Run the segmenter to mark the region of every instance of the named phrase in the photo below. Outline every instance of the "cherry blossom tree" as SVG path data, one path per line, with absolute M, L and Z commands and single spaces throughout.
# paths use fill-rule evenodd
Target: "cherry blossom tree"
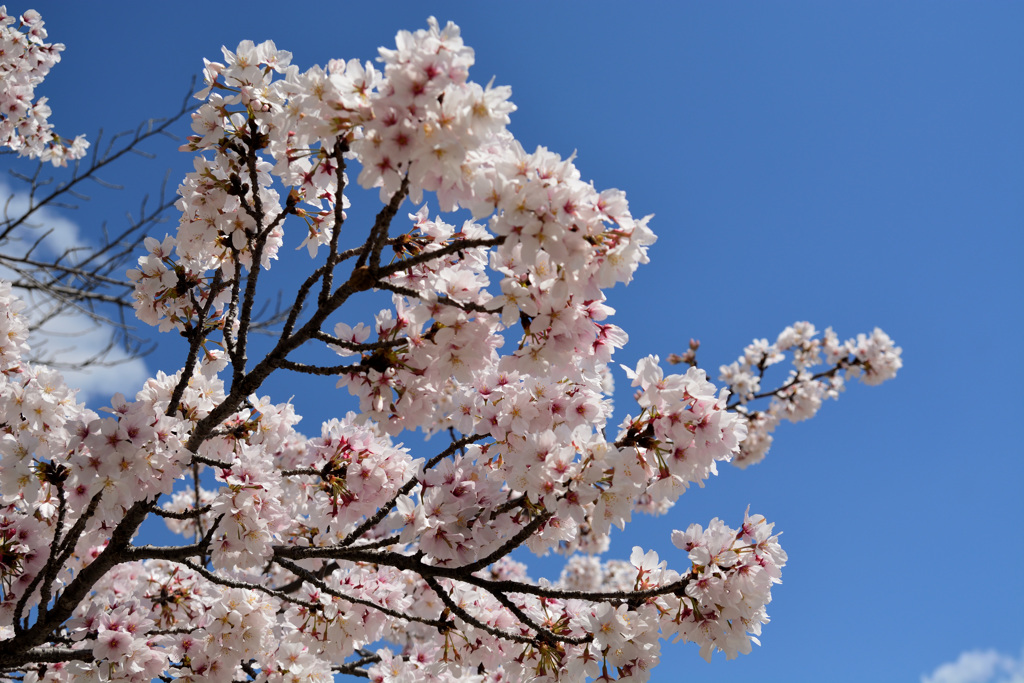
M 636 546 L 628 560 L 600 560 L 612 527 L 625 528 L 636 511 L 663 515 L 693 482 L 702 485 L 721 461 L 746 466 L 764 457 L 778 422 L 807 420 L 851 378 L 877 385 L 900 368 L 900 351 L 880 329 L 848 340 L 803 322 L 785 328 L 774 341 L 756 340 L 712 382 L 697 362 L 697 341 L 671 360 L 687 370 L 669 375 L 654 355 L 625 370 L 637 392 L 632 415 L 612 424 L 611 357 L 627 342 L 602 292 L 630 279 L 656 240 L 645 218 L 633 218 L 623 193 L 584 183 L 572 162 L 542 148 L 527 153 L 508 131 L 510 90 L 469 80 L 473 57 L 455 25 L 430 20 L 426 29 L 398 34 L 395 49 L 380 49 L 379 63 L 337 60 L 302 71 L 271 42 L 223 50 L 223 62 L 207 62 L 187 150 L 195 164 L 178 189 L 178 233 L 150 239 L 130 276 L 138 320 L 180 335 L 183 361 L 177 373 L 157 373 L 132 399 L 114 395 L 104 417 L 81 405 L 56 371 L 24 360 L 29 349 L 23 306 L 5 283 L 0 292 L 0 668 L 7 680 L 306 681 L 346 674 L 379 681 L 647 680 L 665 639 L 696 642 L 703 657 L 748 653 L 767 619 L 766 606 L 787 560 L 770 521 L 747 510 L 730 526 L 717 518 L 673 532 L 671 558 Z M 359 410 L 327 421 L 313 437 L 299 433 L 294 408 L 259 392 L 274 372 L 320 376 L 357 397 Z M 254 353 L 255 313 L 266 298 L 266 277 L 275 259 L 311 262 L 268 349 Z M 370 225 L 352 225 L 350 173 L 361 187 L 378 190 L 382 207 Z M 562 575 L 533 581 L 513 550 L 566 555 Z M 144 520 L 159 517 L 181 542 L 154 546 L 136 538 Z M 767 367 L 789 360 L 794 368 L 780 386 L 765 387 Z M 358 301 L 385 302 L 372 321 L 352 318 Z M 403 447 L 397 438 L 415 430 L 434 437 L 427 446 Z M 337 355 L 330 363 L 310 359 L 317 348 Z

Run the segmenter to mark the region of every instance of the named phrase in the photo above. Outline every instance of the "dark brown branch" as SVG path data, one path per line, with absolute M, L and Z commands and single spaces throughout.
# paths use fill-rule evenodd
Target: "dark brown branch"
M 488 247 L 502 245 L 505 241 L 505 236 L 498 236 L 493 238 L 486 238 L 467 240 L 458 240 L 437 250 L 423 253 L 388 265 L 380 268 L 377 274 L 378 278 L 383 279 L 393 274 L 410 268 L 417 265 L 428 262 L 437 258 L 475 247 Z
M 334 269 L 341 260 L 338 251 L 338 241 L 344 219 L 344 213 L 345 165 L 344 153 L 348 151 L 348 144 L 340 138 L 336 138 L 332 150 L 331 156 L 337 164 L 335 177 L 336 187 L 334 199 L 332 232 L 329 245 L 329 254 L 325 265 L 322 285 L 318 300 L 321 306 L 325 304 L 329 294 L 333 288 L 333 279 Z
M 299 605 L 311 610 L 317 609 L 320 605 L 296 598 L 278 591 L 258 584 L 228 579 L 218 575 L 197 564 L 186 559 L 177 559 L 176 562 L 199 574 L 212 583 L 232 588 L 240 588 L 260 592 L 282 600 L 288 603 Z
M 438 628 L 446 626 L 444 622 L 439 620 L 429 620 L 382 606 L 371 601 L 342 593 L 333 589 L 322 580 L 316 577 L 313 573 L 290 561 L 278 558 L 273 560 L 282 567 L 316 587 L 322 592 L 345 601 L 374 609 L 393 618 L 403 621 L 413 621 Z
M 125 550 L 126 561 L 135 561 L 159 559 L 159 560 L 178 561 L 197 556 L 202 556 L 206 551 L 207 544 L 201 542 L 187 546 L 162 547 L 153 545 L 133 546 Z
M 363 665 L 376 663 L 381 661 L 381 657 L 375 653 L 363 655 L 358 660 L 341 665 L 338 665 L 333 668 L 334 673 L 342 674 L 365 678 L 369 678 L 368 672 L 359 668 Z
M 530 644 L 534 643 L 534 638 L 513 633 L 509 633 L 481 622 L 455 603 L 435 578 L 431 577 L 423 577 L 426 583 L 445 605 L 457 618 L 498 638 L 524 644 Z
M 563 642 L 569 644 L 584 644 L 593 640 L 593 635 L 590 634 L 580 637 L 565 636 L 554 633 L 538 624 L 532 619 L 510 599 L 504 593 L 498 592 L 496 593 L 492 592 L 495 598 L 518 619 L 524 624 L 536 632 L 539 640 L 550 643 L 556 641 Z
M 23 657 L 16 657 L 13 653 L 6 650 L 0 651 L 0 670 L 20 667 L 27 663 L 54 663 L 76 661 L 92 662 L 96 660 L 91 649 L 75 649 L 52 647 L 37 647 L 26 652 Z
M 40 616 L 32 626 L 17 633 L 14 638 L 6 641 L 3 653 L 0 657 L 0 666 L 20 666 L 35 660 L 28 655 L 29 651 L 43 644 L 58 627 L 67 620 L 97 582 L 114 566 L 123 561 L 124 550 L 145 518 L 153 501 L 143 500 L 137 502 L 130 507 L 120 523 L 114 528 L 106 548 L 90 563 L 82 567 L 56 600 L 52 608 L 45 614 Z
M 482 570 L 508 554 L 523 544 L 545 523 L 549 520 L 553 513 L 545 512 L 532 520 L 497 548 L 486 556 L 472 563 L 458 568 L 465 572 L 472 573 Z
M 388 537 L 387 537 L 363 544 L 355 545 L 351 546 L 351 548 L 358 550 L 382 548 L 398 544 L 400 541 L 400 535 L 393 535 Z
M 446 295 L 440 295 L 436 300 L 438 304 L 449 306 L 460 309 L 467 312 L 471 312 L 495 314 L 496 311 L 489 309 L 482 305 L 471 302 L 459 302 Z M 394 292 L 413 299 L 417 299 L 421 300 L 421 294 L 412 289 L 385 281 L 381 281 L 376 284 L 378 288 Z M 500 315 L 500 310 L 496 312 Z
M 61 544 L 61 552 L 56 561 L 58 565 L 63 565 L 71 555 L 86 525 L 95 513 L 103 494 L 102 488 L 92 497 L 83 514 L 79 516 L 72 528 L 67 534 Z
M 168 511 L 155 506 L 152 510 L 153 513 L 161 517 L 180 520 L 187 520 L 199 517 L 208 512 L 212 509 L 210 505 L 205 505 L 200 508 L 181 512 L 176 512 Z
M 192 457 L 192 461 L 212 467 L 215 467 L 223 469 L 229 469 L 232 467 L 232 463 L 212 459 L 193 453 Z
M 246 145 L 244 160 L 249 176 L 249 181 L 252 203 L 250 214 L 255 222 L 256 240 L 250 240 L 251 267 L 246 277 L 246 287 L 238 320 L 238 332 L 234 344 L 234 355 L 232 359 L 234 368 L 232 386 L 240 381 L 245 371 L 248 332 L 259 276 L 262 271 L 261 263 L 263 250 L 269 231 L 264 231 L 264 220 L 265 216 L 259 189 L 259 179 L 257 169 L 257 150 L 263 146 L 259 142 L 262 138 L 257 121 L 250 116 L 248 123 L 248 134 L 242 138 Z M 235 270 L 235 279 L 241 279 L 241 266 L 236 259 Z M 249 206 L 244 197 L 240 197 L 241 203 L 250 212 Z M 282 218 L 287 210 L 277 217 Z M 232 303 L 237 307 L 237 299 Z
M 726 406 L 726 410 L 735 410 L 738 406 L 743 405 L 755 400 L 772 397 L 801 383 L 814 381 L 824 377 L 831 377 L 840 371 L 861 364 L 860 359 L 849 360 L 843 359 L 833 367 L 815 374 L 810 377 L 801 379 L 797 374 L 792 377 L 783 385 L 771 391 L 761 393 L 748 398 L 739 400 Z
M 286 338 L 290 337 L 309 292 L 315 284 L 318 279 L 325 277 L 328 270 L 326 266 L 321 266 L 314 271 L 300 286 L 297 292 L 295 300 L 288 315 L 281 333 L 281 338 Z
M 361 364 L 357 364 L 330 366 L 314 366 L 286 360 L 282 360 L 278 362 L 278 368 L 306 374 L 325 376 L 334 376 L 344 374 L 357 374 L 367 371 L 369 368 Z
M 199 307 L 193 296 L 193 304 L 196 309 L 196 320 L 191 330 L 186 333 L 189 341 L 189 351 L 182 371 L 182 375 L 174 389 L 165 414 L 172 417 L 177 410 L 185 390 L 194 372 L 197 362 L 199 349 L 209 332 L 206 328 L 205 323 L 222 284 L 222 272 L 218 270 L 210 284 L 206 303 Z
M 389 501 L 380 507 L 375 514 L 368 518 L 354 530 L 347 535 L 337 546 L 343 548 L 352 545 L 355 541 L 385 518 L 397 504 L 399 498 L 404 495 L 408 495 L 419 482 L 417 478 L 413 477 L 404 484 Z M 430 469 L 442 460 L 455 454 L 455 452 L 469 444 L 487 438 L 484 434 L 465 437 L 453 442 L 449 447 L 429 460 L 424 466 L 424 470 Z
M 44 572 L 40 572 L 37 577 L 46 574 L 41 587 L 40 609 L 45 611 L 50 601 L 52 584 L 60 568 L 56 561 L 60 550 L 61 536 L 64 531 L 65 516 L 67 509 L 65 492 L 61 481 L 56 487 L 59 500 L 58 517 L 50 549 L 48 561 Z M 26 592 L 30 594 L 35 588 L 31 586 Z
M 299 577 L 283 586 L 272 589 L 284 593 L 291 593 L 297 591 L 305 581 L 303 578 Z M 321 579 L 339 568 L 337 561 L 323 564 L 320 569 L 313 574 Z
M 336 545 L 327 547 L 308 547 L 275 546 L 274 551 L 275 559 L 334 559 L 385 565 L 427 576 L 452 579 L 478 586 L 492 593 L 521 593 L 545 598 L 586 600 L 596 602 L 604 602 L 616 600 L 643 599 L 674 593 L 684 589 L 692 579 L 688 575 L 673 583 L 645 590 L 601 592 L 566 590 L 508 580 L 491 580 L 465 571 L 465 567 L 449 567 L 438 565 L 429 565 L 422 562 L 421 555 L 405 555 L 393 552 L 365 551 L 350 547 L 346 548 Z
M 409 183 L 407 175 L 402 181 L 400 187 L 390 199 L 388 203 L 378 214 L 367 241 L 367 249 L 363 251 L 356 263 L 354 270 L 366 266 L 368 259 L 370 272 L 376 275 L 379 270 L 380 253 L 387 238 L 388 229 L 402 202 L 409 192 Z
M 360 343 L 355 343 L 340 339 L 323 332 L 317 332 L 314 336 L 314 338 L 325 343 L 339 346 L 347 350 L 356 352 L 373 351 L 380 349 L 385 349 L 401 347 L 408 344 L 408 338 L 402 337 L 390 340 L 381 340 L 376 342 Z

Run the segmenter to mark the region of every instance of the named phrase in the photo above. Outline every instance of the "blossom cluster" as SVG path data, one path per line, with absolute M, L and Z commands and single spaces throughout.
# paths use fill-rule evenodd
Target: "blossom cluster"
M 447 640 L 431 649 L 420 642 L 408 657 L 397 657 L 389 650 L 378 664 L 370 668 L 371 679 L 385 682 L 427 679 L 455 672 L 464 681 L 554 679 L 546 674 L 557 671 L 573 680 L 645 680 L 660 658 L 660 638 L 700 643 L 702 656 L 710 660 L 713 651 L 723 651 L 728 659 L 750 651 L 768 617 L 765 611 L 772 585 L 778 582 L 787 557 L 764 517 L 747 514 L 740 528 L 734 529 L 714 518 L 706 529 L 697 524 L 673 533 L 672 543 L 689 557 L 690 568 L 682 574 L 669 568 L 656 551 L 634 547 L 629 561 L 613 560 L 603 563 L 593 557 L 576 555 L 554 589 L 576 597 L 559 599 L 525 596 L 515 599 L 514 609 L 564 639 L 557 646 L 540 642 L 521 649 L 494 638 L 493 629 L 503 629 L 513 622 L 513 613 L 482 590 L 467 586 L 454 587 L 453 600 L 480 620 L 463 630 L 464 638 Z M 606 595 L 634 593 L 636 605 L 623 602 L 590 602 L 585 598 L 603 590 Z M 416 611 L 425 614 L 436 608 L 437 598 L 428 593 L 414 603 Z M 521 565 L 491 569 L 505 578 L 526 579 Z M 480 670 L 496 672 L 489 677 L 479 674 Z
M 753 340 L 736 362 L 721 366 L 719 377 L 738 398 L 737 410 L 748 417 L 748 434 L 734 463 L 743 468 L 763 459 L 773 440 L 772 433 L 781 421 L 799 422 L 815 416 L 825 399 L 835 399 L 845 389 L 846 379 L 854 376 L 867 385 L 876 385 L 894 377 L 902 364 L 901 351 L 881 329 L 841 342 L 832 328 L 827 328 L 820 339 L 815 326 L 807 322 L 797 322 L 783 330 L 773 344 L 766 339 Z M 794 368 L 785 382 L 776 390 L 761 390 L 766 369 L 785 360 L 787 352 L 791 354 Z M 761 398 L 771 398 L 765 410 L 750 410 L 749 403 Z M 824 364 L 824 369 L 813 371 Z
M 3 593 L 0 603 L 0 620 L 7 622 L 42 599 L 41 585 L 44 571 L 53 573 L 49 580 L 63 582 L 104 548 L 114 521 L 136 502 L 170 492 L 180 474 L 184 454 L 178 435 L 184 432 L 177 419 L 162 414 L 144 394 L 131 403 L 117 394 L 108 409 L 112 416 L 103 418 L 77 401 L 57 371 L 21 360 L 28 350 L 26 324 L 19 312 L 24 305 L 11 295 L 10 283 L 0 283 L 0 326 L 4 331 L 0 357 L 0 512 L 0 532 L 5 544 L 5 560 L 0 568 Z M 55 561 L 62 556 L 70 563 L 59 570 Z
M 9 16 L 5 6 L 0 6 L 0 102 L 0 145 L 15 151 L 20 155 L 51 162 L 55 166 L 64 166 L 68 161 L 83 157 L 89 145 L 82 134 L 72 140 L 64 139 L 55 133 L 48 119 L 51 113 L 46 97 L 35 99 L 35 89 L 59 60 L 63 45 L 44 42 L 48 34 L 38 12 L 30 9 L 19 17 Z

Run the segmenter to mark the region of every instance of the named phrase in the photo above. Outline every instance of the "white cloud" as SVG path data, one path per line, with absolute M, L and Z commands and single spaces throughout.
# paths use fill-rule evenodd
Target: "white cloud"
M 67 308 L 61 315 L 47 321 L 30 335 L 31 357 L 55 363 L 70 388 L 79 389 L 78 399 L 85 402 L 98 401 L 105 405 L 113 394 L 120 392 L 132 398 L 149 374 L 144 362 L 138 358 L 132 358 L 120 348 L 113 348 L 104 353 L 111 339 L 112 329 L 83 313 Z M 38 248 L 45 258 L 54 258 L 72 249 L 88 245 L 88 241 L 76 223 L 47 208 L 43 208 L 32 215 L 27 225 L 18 229 L 0 245 L 7 253 L 23 255 L 41 236 L 45 235 Z M 30 204 L 26 193 L 16 191 L 0 180 L 0 206 L 6 210 L 6 217 L 15 217 L 25 212 Z M 38 322 L 46 316 L 53 302 L 41 292 L 18 291 L 17 295 L 28 304 L 23 313 L 29 321 Z M 83 364 L 101 354 L 106 364 L 81 368 Z M 12 279 L 14 272 L 0 266 L 0 279 Z
M 74 222 L 45 207 L 36 211 L 26 222 L 25 227 L 8 236 L 9 242 L 3 245 L 5 249 L 21 253 L 28 249 L 41 235 L 48 233 L 40 246 L 48 253 L 56 256 L 76 247 L 82 246 L 84 242 L 81 237 L 79 228 Z M 5 211 L 4 218 L 13 218 L 23 214 L 29 209 L 29 199 L 27 193 L 16 191 L 0 180 L 0 200 Z
M 1024 683 L 1024 654 L 1017 658 L 991 650 L 974 650 L 964 652 L 954 661 L 940 665 L 929 675 L 922 676 L 921 683 Z
M 29 339 L 30 346 L 43 357 L 57 362 L 67 385 L 73 389 L 79 389 L 78 400 L 88 403 L 99 401 L 104 405 L 109 405 L 109 398 L 119 391 L 131 399 L 150 375 L 144 361 L 139 358 L 131 358 L 120 348 L 111 349 L 103 356 L 107 366 L 99 365 L 82 368 L 82 364 L 102 353 L 110 342 L 110 330 L 82 314 L 66 313 L 60 317 L 46 323 L 42 329 L 34 331 Z

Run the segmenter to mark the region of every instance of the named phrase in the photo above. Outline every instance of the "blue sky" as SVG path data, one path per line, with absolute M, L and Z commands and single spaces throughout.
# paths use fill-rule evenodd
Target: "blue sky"
M 903 348 L 904 367 L 895 381 L 873 388 L 856 384 L 809 423 L 781 426 L 766 462 L 742 472 L 729 466 L 705 488 L 688 492 L 665 519 L 640 517 L 611 551 L 624 559 L 635 542 L 672 558 L 669 531 L 716 516 L 735 524 L 747 506 L 775 522 L 790 557 L 759 648 L 739 660 L 703 663 L 692 646 L 666 645 L 654 681 L 921 681 L 932 683 L 995 683 L 1022 676 L 1024 463 L 1020 436 L 1024 305 L 1024 4 L 1007 2 L 707 3 L 532 3 L 391 2 L 381 11 L 366 3 L 76 3 L 54 0 L 31 5 L 42 13 L 51 37 L 68 48 L 39 93 L 49 96 L 57 129 L 68 135 L 128 129 L 143 119 L 174 112 L 204 57 L 218 59 L 220 45 L 272 38 L 302 69 L 335 58 L 373 59 L 378 45 L 392 45 L 396 30 L 422 28 L 428 15 L 457 22 L 478 57 L 471 78 L 510 85 L 518 108 L 510 127 L 528 150 L 542 144 L 564 155 L 578 151 L 577 166 L 598 186 L 624 189 L 635 215 L 653 213 L 658 242 L 631 286 L 611 292 L 616 320 L 632 337 L 618 362 L 682 351 L 691 336 L 702 340 L 699 361 L 709 370 L 732 361 L 753 337 L 771 338 L 797 319 L 835 328 L 842 338 L 880 326 Z M 132 160 L 105 178 L 128 186 L 120 193 L 101 191 L 72 218 L 86 235 L 106 218 L 114 227 L 171 168 L 172 188 L 192 164 L 170 144 L 152 145 L 156 161 Z M 344 396 L 327 387 L 312 399 L 288 380 L 268 387 L 274 400 L 296 399 L 306 433 L 316 433 L 318 421 L 347 408 Z M 179 368 L 183 358 L 180 340 L 167 339 L 149 368 Z M 620 373 L 619 417 L 628 409 L 628 382 Z

